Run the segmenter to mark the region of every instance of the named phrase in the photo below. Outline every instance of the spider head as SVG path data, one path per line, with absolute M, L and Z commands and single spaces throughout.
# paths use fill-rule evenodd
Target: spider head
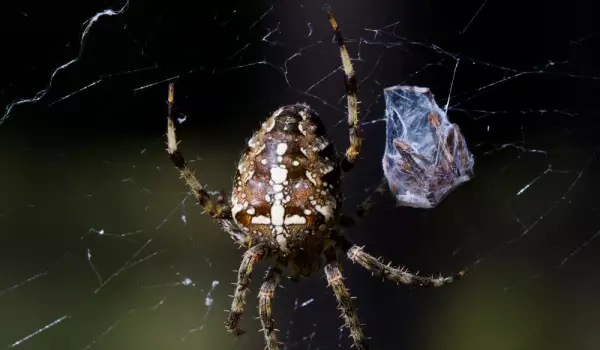
M 304 104 L 283 106 L 270 116 L 248 142 L 248 146 L 240 160 L 232 194 L 232 214 L 237 226 L 260 242 L 264 242 L 286 253 L 298 250 L 306 245 L 309 238 L 319 239 L 326 235 L 337 223 L 341 207 L 340 176 L 339 162 L 332 143 L 328 138 L 323 124 L 314 111 Z

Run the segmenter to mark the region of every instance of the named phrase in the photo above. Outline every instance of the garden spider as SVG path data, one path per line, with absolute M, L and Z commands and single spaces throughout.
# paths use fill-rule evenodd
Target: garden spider
M 344 284 L 338 260 L 339 255 L 343 254 L 373 273 L 398 283 L 421 286 L 440 286 L 451 282 L 462 276 L 462 272 L 452 277 L 427 278 L 414 275 L 401 268 L 394 268 L 366 253 L 362 248 L 349 242 L 341 233 L 341 227 L 352 222 L 342 214 L 341 174 L 351 169 L 359 153 L 361 143 L 358 118 L 357 83 L 351 61 L 338 26 L 330 9 L 326 10 L 339 47 L 345 75 L 350 143 L 344 157 L 340 161 L 321 121 L 316 113 L 306 104 L 287 105 L 280 108 L 267 119 L 249 141 L 238 165 L 230 203 L 226 203 L 225 197 L 221 192 L 213 202 L 210 194 L 198 181 L 178 149 L 173 113 L 174 97 L 174 84 L 169 84 L 167 150 L 170 158 L 203 208 L 237 243 L 246 248 L 239 270 L 232 304 L 226 324 L 228 330 L 237 335 L 244 333 L 239 327 L 253 266 L 260 260 L 273 257 L 275 261 L 264 279 L 259 294 L 259 312 L 267 348 L 273 350 L 279 348 L 272 315 L 271 302 L 284 269 L 290 266 L 292 279 L 310 275 L 323 265 L 328 283 L 332 288 L 356 349 L 367 349 L 362 329 L 348 291 Z

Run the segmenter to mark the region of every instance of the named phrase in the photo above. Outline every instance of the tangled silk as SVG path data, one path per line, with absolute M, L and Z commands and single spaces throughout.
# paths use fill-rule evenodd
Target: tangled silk
M 431 92 L 428 88 L 409 86 L 395 86 L 384 89 L 386 108 L 386 147 L 382 162 L 385 176 L 390 189 L 395 195 L 398 205 L 422 208 L 434 208 L 454 189 L 473 177 L 474 157 L 468 149 L 465 139 L 457 125 L 450 123 L 445 112 L 437 105 Z

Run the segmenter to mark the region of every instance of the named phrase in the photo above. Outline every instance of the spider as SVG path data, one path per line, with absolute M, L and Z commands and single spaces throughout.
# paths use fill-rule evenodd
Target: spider
M 201 206 L 238 244 L 247 249 L 242 258 L 231 308 L 226 324 L 227 330 L 237 335 L 245 333 L 239 326 L 254 265 L 260 260 L 271 258 L 275 261 L 266 274 L 259 292 L 259 313 L 267 349 L 274 350 L 279 348 L 271 305 L 274 294 L 285 268 L 290 267 L 292 280 L 309 276 L 323 266 L 328 283 L 332 288 L 356 349 L 367 349 L 365 338 L 348 290 L 345 285 L 338 259 L 342 254 L 373 273 L 398 283 L 420 286 L 440 286 L 451 282 L 462 276 L 463 271 L 451 277 L 421 277 L 383 263 L 352 243 L 342 235 L 341 228 L 354 222 L 351 216 L 342 215 L 341 176 L 352 168 L 359 154 L 361 145 L 358 117 L 357 82 L 351 61 L 341 33 L 331 9 L 327 8 L 328 19 L 333 29 L 340 52 L 345 78 L 350 144 L 343 158 L 338 156 L 318 115 L 306 104 L 287 105 L 277 109 L 251 138 L 239 162 L 229 204 L 221 190 L 217 193 L 208 192 L 199 182 L 178 149 L 173 113 L 174 99 L 174 84 L 169 85 L 168 101 L 167 152 L 174 165 L 179 171 Z

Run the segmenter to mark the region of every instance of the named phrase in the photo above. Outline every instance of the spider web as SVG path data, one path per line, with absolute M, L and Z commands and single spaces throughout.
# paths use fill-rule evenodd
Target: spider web
M 153 5 L 132 0 L 128 3 L 76 2 L 43 5 L 24 2 L 6 4 L 2 12 L 5 62 L 0 70 L 0 150 L 2 157 L 0 219 L 0 344 L 11 349 L 132 349 L 264 349 L 254 296 L 265 262 L 255 274 L 243 324 L 248 333 L 235 340 L 223 326 L 241 251 L 199 209 L 167 159 L 164 143 L 167 83 L 175 81 L 181 148 L 202 182 L 212 189 L 230 189 L 235 164 L 244 144 L 266 116 L 282 104 L 306 101 L 321 114 L 341 152 L 347 144 L 344 89 L 338 51 L 320 2 L 273 1 L 247 5 L 221 2 L 200 7 L 176 2 Z M 347 212 L 373 194 L 376 205 L 371 214 L 346 233 L 370 252 L 415 270 L 447 274 L 468 266 L 468 276 L 456 285 L 434 290 L 417 290 L 384 283 L 346 262 L 344 271 L 373 349 L 531 349 L 598 348 L 597 309 L 600 224 L 597 201 L 599 169 L 595 95 L 600 83 L 597 53 L 600 36 L 591 8 L 582 2 L 565 5 L 477 1 L 454 3 L 421 1 L 374 3 L 362 1 L 332 3 L 357 71 L 364 143 L 359 164 L 344 180 Z M 380 162 L 385 139 L 383 88 L 400 84 L 429 87 L 462 131 L 475 158 L 475 176 L 432 210 L 395 207 L 393 196 L 373 191 L 383 175 Z M 286 349 L 334 349 L 351 345 L 322 273 L 299 283 L 285 281 L 277 293 L 274 309 L 279 336 Z

